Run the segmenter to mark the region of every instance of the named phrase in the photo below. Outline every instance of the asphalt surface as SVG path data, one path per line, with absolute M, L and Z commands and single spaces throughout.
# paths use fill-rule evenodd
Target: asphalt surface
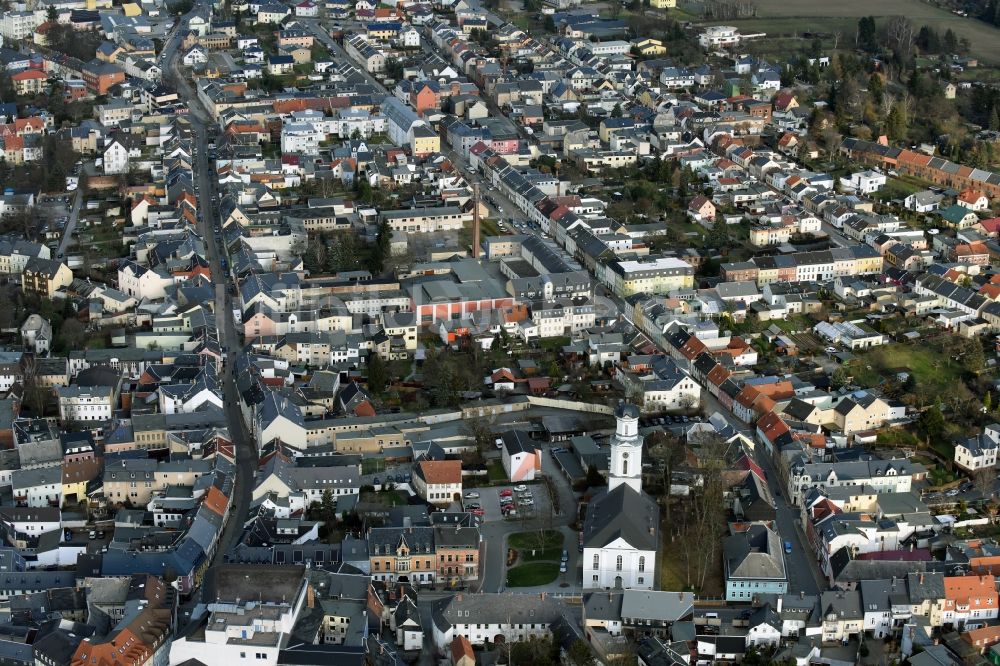
M 79 217 L 79 213 L 83 198 L 81 189 L 78 187 L 74 193 L 74 199 L 72 208 L 68 216 L 68 219 L 59 245 L 56 254 L 56 258 L 64 256 L 72 239 L 73 234 Z

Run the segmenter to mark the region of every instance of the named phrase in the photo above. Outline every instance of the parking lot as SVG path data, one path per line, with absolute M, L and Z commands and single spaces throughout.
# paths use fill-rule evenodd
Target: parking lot
M 86 544 L 86 550 L 88 554 L 96 554 L 101 552 L 105 552 L 111 541 L 114 533 L 114 529 L 106 529 L 98 530 L 89 527 L 87 528 L 66 528 L 64 531 L 64 542 L 68 544 L 77 545 L 77 546 Z M 94 539 L 90 536 L 93 531 Z
M 466 508 L 477 503 L 484 511 L 483 520 L 490 521 L 529 519 L 538 516 L 551 515 L 552 511 L 551 503 L 545 483 L 532 483 L 523 484 L 526 490 L 520 492 L 514 491 L 514 487 L 522 484 L 513 484 L 495 487 L 476 488 L 466 492 L 464 503 Z M 501 508 L 502 493 L 511 493 L 516 513 L 505 516 Z M 531 504 L 523 503 L 530 496 Z M 479 495 L 479 497 L 471 497 L 470 493 Z

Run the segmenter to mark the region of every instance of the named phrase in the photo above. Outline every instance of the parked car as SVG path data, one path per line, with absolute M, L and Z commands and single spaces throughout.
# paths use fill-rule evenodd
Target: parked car
M 89 539 L 94 540 L 92 539 L 96 539 L 96 531 L 94 530 L 90 530 L 89 533 Z
M 470 491 L 465 493 L 465 498 L 468 499 L 478 499 L 480 498 L 480 494 L 474 491 Z
M 523 492 L 527 491 L 527 486 L 524 484 L 520 484 L 516 486 L 515 485 L 514 490 L 518 492 Z
M 790 541 L 785 541 L 784 544 L 784 548 L 785 552 L 790 554 L 792 551 L 792 542 Z
M 524 498 L 519 501 L 520 506 L 529 506 L 533 505 L 533 499 L 529 497 L 530 498 Z
M 567 573 L 567 569 L 568 569 L 566 560 L 560 563 L 560 567 L 559 569 L 560 573 Z
M 503 488 L 498 494 L 502 497 L 509 497 L 513 495 L 513 491 L 509 488 Z
M 562 562 L 568 562 L 568 551 L 564 549 L 562 552 L 561 559 Z

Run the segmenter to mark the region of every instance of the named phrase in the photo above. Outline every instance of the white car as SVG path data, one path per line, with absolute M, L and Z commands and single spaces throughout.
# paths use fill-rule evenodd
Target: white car
M 474 491 L 470 491 L 465 493 L 465 499 L 478 499 L 480 498 L 480 494 Z
M 533 499 L 529 497 L 525 497 L 527 498 L 522 498 L 519 502 L 520 505 L 525 506 L 529 506 L 533 505 Z
M 518 492 L 523 492 L 527 491 L 527 486 L 523 484 L 519 484 L 519 485 L 514 486 L 514 490 Z
M 837 348 L 831 346 L 825 348 L 825 352 L 828 354 L 834 354 L 838 352 Z

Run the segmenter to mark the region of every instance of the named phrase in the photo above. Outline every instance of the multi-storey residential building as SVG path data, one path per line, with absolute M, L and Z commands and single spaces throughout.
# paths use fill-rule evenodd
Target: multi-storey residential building
M 416 585 L 429 585 L 435 582 L 438 570 L 437 554 L 435 548 L 435 527 L 409 527 L 403 528 L 385 527 L 371 529 L 368 533 L 369 563 L 372 579 L 390 582 L 404 579 Z
M 945 621 L 958 627 L 982 626 L 998 617 L 998 596 L 995 575 L 970 575 L 968 576 L 948 576 L 944 578 L 944 586 L 945 598 L 954 604 L 954 616 L 950 618 L 945 617 Z
M 437 562 L 437 580 L 447 584 L 456 584 L 476 580 L 479 574 L 480 538 L 479 529 L 472 527 L 436 526 L 434 534 L 434 543 Z
M 252 664 L 264 666 L 275 666 L 278 662 L 278 653 L 290 643 L 293 628 L 307 602 L 309 584 L 303 566 L 224 564 L 209 570 L 204 584 L 212 599 L 207 608 L 208 613 L 203 630 L 175 639 L 170 648 L 169 665 L 174 666 L 193 659 L 214 664 Z
M 604 282 L 618 297 L 626 297 L 639 292 L 654 294 L 667 294 L 672 291 L 691 288 L 694 283 L 694 268 L 689 264 L 679 259 L 667 257 L 645 260 L 615 260 L 608 263 L 604 271 Z
M 89 386 L 71 385 L 56 387 L 59 407 L 59 418 L 62 423 L 107 421 L 111 419 L 118 402 L 119 386 Z
M 9 10 L 4 12 L 0 21 L 0 36 L 13 42 L 26 39 L 32 36 L 36 27 L 40 24 L 42 20 L 35 11 L 19 11 Z
M 923 467 L 905 459 L 880 460 L 874 459 L 846 462 L 811 462 L 803 458 L 791 464 L 788 479 L 788 496 L 797 506 L 808 489 L 821 486 L 834 487 L 849 485 L 869 485 L 878 492 L 895 493 L 905 493 L 911 490 L 914 478 L 922 478 L 926 472 Z
M 788 575 L 780 536 L 765 525 L 751 525 L 746 530 L 735 533 L 724 541 L 723 548 L 724 573 L 726 582 L 726 600 L 740 602 L 750 601 L 759 594 L 785 594 L 788 590 Z
M 462 489 L 462 462 L 455 460 L 443 461 L 421 461 L 414 467 L 413 476 L 413 486 L 418 496 L 433 504 L 447 506 L 453 502 L 461 499 Z
M 158 463 L 156 460 L 145 458 L 123 460 L 120 465 L 108 465 L 104 471 L 104 495 L 110 502 L 129 502 L 136 505 L 146 505 L 155 493 L 161 492 L 170 486 L 193 486 L 198 478 L 211 473 L 213 468 L 210 460 L 184 460 Z
M 527 640 L 533 637 L 546 637 L 551 635 L 551 629 L 563 616 L 564 609 L 561 603 L 551 595 L 471 594 L 457 594 L 435 606 L 433 623 L 433 643 L 442 654 L 457 636 L 464 636 L 474 645 L 494 644 L 500 636 L 504 642 L 512 643 Z
M 1000 447 L 1000 424 L 993 423 L 985 427 L 984 432 L 955 443 L 954 461 L 956 465 L 965 471 L 974 473 L 984 469 L 992 469 L 997 464 L 997 454 Z
M 22 291 L 27 294 L 33 294 L 43 298 L 53 298 L 56 292 L 70 284 L 73 278 L 72 271 L 62 262 L 39 257 L 31 257 L 25 264 L 22 274 Z
M 470 215 L 463 212 L 460 208 L 452 206 L 442 206 L 438 207 L 383 211 L 379 216 L 383 221 L 387 221 L 394 231 L 403 231 L 411 233 L 432 233 L 444 231 L 461 229 L 465 221 L 470 219 Z

